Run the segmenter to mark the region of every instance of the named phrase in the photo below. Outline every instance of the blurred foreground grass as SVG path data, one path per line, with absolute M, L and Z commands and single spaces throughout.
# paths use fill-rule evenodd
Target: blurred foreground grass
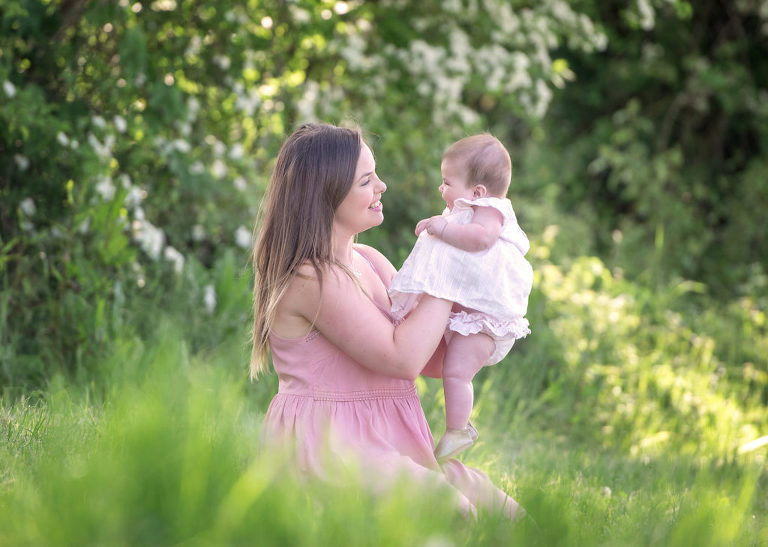
M 507 422 L 480 409 L 481 442 L 464 456 L 467 463 L 482 469 L 525 506 L 536 522 L 513 526 L 488 514 L 467 521 L 452 510 L 448 498 L 403 485 L 388 495 L 373 497 L 349 479 L 334 486 L 295 481 L 287 471 L 282 455 L 259 451 L 259 426 L 275 384 L 274 376 L 250 385 L 235 364 L 246 362 L 243 342 L 231 338 L 212 351 L 192 355 L 179 329 L 165 325 L 153 341 L 123 340 L 104 367 L 104 381 L 85 386 L 54 379 L 48 392 L 0 404 L 0 545 L 221 545 L 244 544 L 273 545 L 641 545 L 752 545 L 768 543 L 765 462 L 751 453 L 730 458 L 681 455 L 671 448 L 652 457 L 636 457 L 619 447 L 602 447 L 521 421 Z M 441 411 L 439 382 L 420 382 L 427 414 L 434 423 Z

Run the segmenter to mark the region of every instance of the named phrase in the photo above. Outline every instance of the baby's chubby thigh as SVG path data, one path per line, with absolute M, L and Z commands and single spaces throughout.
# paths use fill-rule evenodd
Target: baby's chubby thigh
M 447 345 L 443 374 L 450 377 L 465 377 L 470 380 L 486 363 L 495 350 L 497 344 L 489 335 L 482 333 L 464 335 L 450 331 L 446 337 Z

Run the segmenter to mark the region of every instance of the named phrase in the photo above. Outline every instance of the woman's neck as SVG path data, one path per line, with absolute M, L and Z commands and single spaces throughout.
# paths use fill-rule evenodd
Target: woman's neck
M 346 236 L 334 234 L 333 243 L 333 251 L 335 259 L 346 266 L 352 267 L 353 261 L 353 250 L 354 236 Z

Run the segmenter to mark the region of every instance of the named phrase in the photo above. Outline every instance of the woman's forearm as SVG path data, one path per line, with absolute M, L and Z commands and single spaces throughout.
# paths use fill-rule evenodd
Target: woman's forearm
M 423 295 L 416 307 L 401 324 L 396 327 L 394 333 L 394 341 L 396 354 L 399 358 L 394 366 L 397 372 L 404 377 L 412 379 L 418 376 L 437 348 L 443 336 L 451 308 L 452 302 L 427 295 Z

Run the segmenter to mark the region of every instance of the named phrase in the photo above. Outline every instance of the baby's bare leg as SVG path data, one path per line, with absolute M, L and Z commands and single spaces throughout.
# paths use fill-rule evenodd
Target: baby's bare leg
M 484 334 L 475 334 L 464 336 L 454 332 L 447 347 L 443 370 L 443 382 L 446 411 L 446 429 L 462 429 L 466 427 L 470 417 L 473 406 L 473 392 L 472 379 L 483 366 L 494 351 L 495 344 L 492 338 Z

